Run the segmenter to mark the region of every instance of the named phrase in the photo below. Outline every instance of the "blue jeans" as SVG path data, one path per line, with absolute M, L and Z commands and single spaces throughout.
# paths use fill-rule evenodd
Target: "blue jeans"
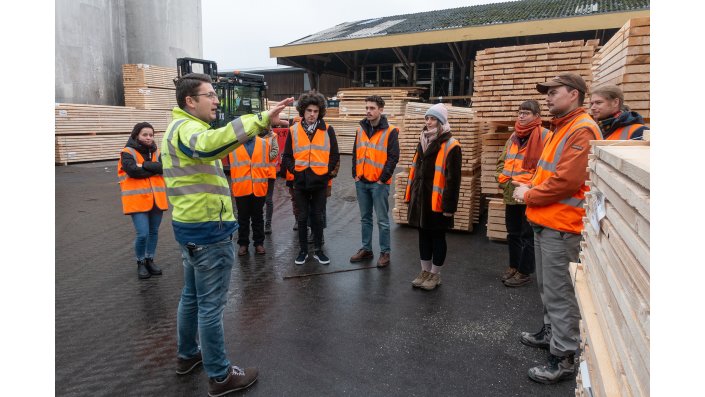
M 184 269 L 184 284 L 177 312 L 177 355 L 182 358 L 192 358 L 199 350 L 199 338 L 204 368 L 209 378 L 224 377 L 230 368 L 230 362 L 227 356 L 224 344 L 223 313 L 227 299 L 232 267 L 235 260 L 235 251 L 231 236 L 223 241 L 206 245 L 194 245 L 191 250 L 185 245 L 181 245 L 181 250 Z
M 390 185 L 357 181 L 356 186 L 357 197 L 361 215 L 361 224 L 362 248 L 368 251 L 372 251 L 373 215 L 373 208 L 377 216 L 377 222 L 379 230 L 380 253 L 390 253 L 390 242 L 389 202 L 388 200 Z
M 162 219 L 163 211 L 156 206 L 148 212 L 144 212 L 131 214 L 132 219 L 136 232 L 135 244 L 134 242 L 136 259 L 140 261 L 146 258 L 154 258 L 155 253 L 158 240 L 158 231 Z

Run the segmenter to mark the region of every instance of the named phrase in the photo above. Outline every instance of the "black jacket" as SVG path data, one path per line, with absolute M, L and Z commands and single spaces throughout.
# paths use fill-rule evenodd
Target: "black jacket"
M 130 137 L 125 147 L 132 148 L 139 152 L 145 160 L 141 167 L 138 167 L 136 159 L 130 154 L 125 152 L 121 152 L 122 169 L 132 178 L 147 178 L 157 174 L 162 174 L 163 172 L 161 160 L 160 158 L 153 158 L 157 149 L 156 142 L 150 147 L 144 146 L 136 140 Z
M 605 120 L 598 122 L 602 131 L 603 139 L 607 139 L 614 131 L 621 127 L 625 127 L 634 124 L 644 124 L 644 121 L 641 115 L 633 111 L 623 111 L 618 117 Z M 643 138 L 643 131 L 649 128 L 645 126 L 642 126 L 635 131 L 632 135 L 632 139 L 637 140 Z
M 393 176 L 396 165 L 399 159 L 399 149 L 398 136 L 399 132 L 398 128 L 394 128 L 390 133 L 387 149 L 387 158 L 382 172 L 380 176 L 379 181 L 385 183 Z M 379 123 L 377 127 L 373 127 L 367 119 L 363 119 L 359 124 L 368 137 L 372 137 L 377 131 L 384 130 L 390 127 L 386 116 L 382 115 Z M 352 166 L 352 176 L 354 180 L 357 177 L 356 172 L 356 156 L 357 136 L 356 134 L 352 152 L 353 157 Z M 367 181 L 362 176 L 360 181 L 373 183 L 378 181 Z
M 332 126 L 326 124 L 324 120 L 320 120 L 317 129 L 327 131 L 330 143 L 330 150 L 328 168 L 328 173 L 324 175 L 317 175 L 310 167 L 300 172 L 295 171 L 295 161 L 293 155 L 293 142 L 292 135 L 298 131 L 288 134 L 284 150 L 282 154 L 282 166 L 295 176 L 292 187 L 299 190 L 315 190 L 327 187 L 328 181 L 333 177 L 336 172 L 336 167 L 339 161 L 339 152 L 336 135 Z
M 416 169 L 414 179 L 408 182 L 411 186 L 408 213 L 408 219 L 409 225 L 426 229 L 440 229 L 445 230 L 453 227 L 453 217 L 446 217 L 441 213 L 433 212 L 431 208 L 432 202 L 431 198 L 436 158 L 442 143 L 447 141 L 453 135 L 450 133 L 444 133 L 429 145 L 426 152 L 423 152 L 420 143 L 417 147 L 418 158 L 415 164 Z M 449 151 L 444 172 L 446 180 L 441 206 L 443 212 L 450 213 L 455 213 L 457 209 L 461 179 L 462 149 L 458 146 Z

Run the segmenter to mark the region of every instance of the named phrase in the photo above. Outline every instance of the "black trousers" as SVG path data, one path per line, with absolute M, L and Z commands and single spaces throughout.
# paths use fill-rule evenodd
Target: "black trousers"
M 505 223 L 508 235 L 507 237 L 509 249 L 509 263 L 510 267 L 515 268 L 521 273 L 527 275 L 535 272 L 534 239 L 534 235 L 533 230 L 528 221 L 525 214 L 526 209 L 526 205 L 507 205 L 505 212 Z
M 263 245 L 265 237 L 264 230 L 264 218 L 263 209 L 265 201 L 265 197 L 257 197 L 253 194 L 247 196 L 235 197 L 235 200 L 238 213 L 238 222 L 239 226 L 238 233 L 238 246 L 249 246 L 250 222 L 252 225 L 254 246 Z
M 419 228 L 419 247 L 421 260 L 432 260 L 433 265 L 441 267 L 446 259 L 447 247 L 445 236 L 445 230 L 439 229 L 427 229 Z
M 266 212 L 265 223 L 271 226 L 273 211 L 273 196 L 275 185 L 276 179 L 268 179 L 268 188 L 265 203 L 266 208 Z
M 308 234 L 309 213 L 311 214 L 310 218 L 311 228 L 314 238 L 314 246 L 316 250 L 322 248 L 323 230 L 323 222 L 322 215 L 326 205 L 326 187 L 315 190 L 304 190 L 294 189 L 294 194 L 298 211 L 297 219 L 300 247 L 301 251 L 308 252 Z

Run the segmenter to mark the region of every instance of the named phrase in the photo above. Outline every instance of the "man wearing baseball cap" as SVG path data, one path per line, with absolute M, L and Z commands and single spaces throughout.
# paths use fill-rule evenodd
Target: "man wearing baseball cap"
M 582 77 L 573 73 L 563 73 L 547 81 L 536 85 L 538 92 L 545 94 L 549 111 L 553 116 L 551 123 L 553 134 L 546 143 L 534 175 L 529 184 L 515 183 L 514 199 L 525 202 L 527 219 L 534 229 L 534 240 L 536 271 L 539 290 L 544 307 L 543 326 L 537 333 L 522 332 L 520 340 L 525 345 L 547 349 L 550 353 L 547 364 L 530 368 L 527 375 L 534 381 L 549 384 L 573 377 L 575 373 L 575 353 L 579 346 L 579 324 L 580 314 L 569 272 L 569 262 L 578 262 L 579 246 L 585 213 L 583 206 L 585 193 L 589 190 L 585 183 L 588 177 L 586 169 L 590 150 L 589 140 L 602 139 L 599 127 L 583 107 L 587 86 Z

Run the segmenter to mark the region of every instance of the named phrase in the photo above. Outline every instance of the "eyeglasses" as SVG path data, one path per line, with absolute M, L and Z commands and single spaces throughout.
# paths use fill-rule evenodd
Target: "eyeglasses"
M 519 116 L 517 117 L 528 117 L 532 115 L 533 115 L 533 113 L 529 111 L 519 111 L 517 115 Z
M 219 99 L 219 97 L 217 93 L 213 92 L 209 92 L 207 93 L 191 95 L 192 96 L 205 96 L 209 99 L 213 100 L 214 99 Z

